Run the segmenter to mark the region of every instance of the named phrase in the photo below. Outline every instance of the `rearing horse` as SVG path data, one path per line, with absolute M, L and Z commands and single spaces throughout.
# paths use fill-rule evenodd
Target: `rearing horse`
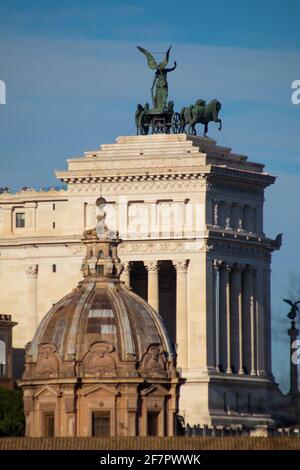
M 204 125 L 204 136 L 207 137 L 208 127 L 208 122 L 214 122 L 219 123 L 219 130 L 223 129 L 222 128 L 222 121 L 218 118 L 218 114 L 221 109 L 222 105 L 219 101 L 215 99 L 211 101 L 206 105 L 204 100 L 198 99 L 194 106 L 186 107 L 183 108 L 180 113 L 180 120 L 181 124 L 180 128 L 180 132 L 186 132 L 186 125 L 188 125 L 188 134 L 197 135 L 195 127 L 196 124 L 200 123 Z

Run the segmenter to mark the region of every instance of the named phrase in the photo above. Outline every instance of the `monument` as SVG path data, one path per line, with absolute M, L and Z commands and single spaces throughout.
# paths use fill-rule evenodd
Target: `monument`
M 223 425 L 240 426 L 273 425 L 284 422 L 289 401 L 280 391 L 272 374 L 271 341 L 270 269 L 272 252 L 280 248 L 281 236 L 271 239 L 264 233 L 263 216 L 265 189 L 275 182 L 276 177 L 265 171 L 263 164 L 254 162 L 209 138 L 194 135 L 196 123 L 209 120 L 219 123 L 220 102 L 216 99 L 206 114 L 206 100 L 200 100 L 188 111 L 174 113 L 174 103 L 168 102 L 167 70 L 170 48 L 162 64 L 151 64 L 155 74 L 153 93 L 153 106 L 139 106 L 135 117 L 139 136 L 119 136 L 114 144 L 103 144 L 100 149 L 86 152 L 83 157 L 67 159 L 67 170 L 56 171 L 56 177 L 66 185 L 66 189 L 45 191 L 25 190 L 12 194 L 6 191 L 0 195 L 1 219 L 0 252 L 1 281 L 9 287 L 1 293 L 3 309 L 12 313 L 18 324 L 15 329 L 15 346 L 21 348 L 31 339 L 43 315 L 81 278 L 80 269 L 85 252 L 81 242 L 81 232 L 94 229 L 95 200 L 100 191 L 105 198 L 108 226 L 118 231 L 123 241 L 119 251 L 124 267 L 121 277 L 127 286 L 144 298 L 163 317 L 168 333 L 177 351 L 177 364 L 185 381 L 180 390 L 179 413 L 186 425 Z M 148 51 L 142 50 L 149 61 L 153 63 Z

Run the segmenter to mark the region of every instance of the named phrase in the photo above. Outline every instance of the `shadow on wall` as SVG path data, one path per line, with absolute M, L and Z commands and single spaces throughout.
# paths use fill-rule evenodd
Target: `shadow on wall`
M 13 348 L 13 375 L 14 381 L 21 379 L 24 370 L 25 358 L 25 348 Z

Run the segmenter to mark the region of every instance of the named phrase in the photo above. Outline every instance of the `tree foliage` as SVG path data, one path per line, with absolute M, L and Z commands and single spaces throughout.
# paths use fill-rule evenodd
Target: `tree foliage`
M 0 437 L 7 436 L 20 436 L 24 435 L 25 423 L 23 404 L 22 392 L 19 390 L 7 390 L 0 387 Z

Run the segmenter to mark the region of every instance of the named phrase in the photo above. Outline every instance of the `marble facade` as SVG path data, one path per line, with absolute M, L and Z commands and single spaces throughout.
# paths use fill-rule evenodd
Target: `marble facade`
M 274 240 L 265 235 L 263 225 L 264 189 L 275 182 L 275 177 L 265 172 L 264 165 L 249 161 L 247 157 L 233 153 L 231 149 L 219 146 L 214 140 L 182 134 L 172 135 L 159 134 L 146 136 L 122 136 L 113 144 L 102 145 L 99 150 L 86 152 L 83 157 L 68 159 L 68 169 L 56 172 L 57 178 L 66 184 L 66 189 L 45 191 L 25 190 L 15 194 L 5 193 L 0 195 L 0 279 L 7 288 L 1 290 L 2 313 L 10 313 L 18 324 L 14 330 L 15 348 L 22 348 L 31 340 L 38 323 L 53 304 L 71 289 L 80 278 L 80 267 L 84 253 L 80 244 L 80 235 L 85 228 L 91 228 L 94 219 L 95 197 L 101 193 L 107 200 L 107 218 L 110 227 L 119 230 L 123 242 L 118 253 L 126 267 L 121 277 L 126 284 L 135 288 L 164 318 L 177 349 L 177 364 L 187 382 L 181 387 L 179 407 L 185 422 L 191 424 L 272 424 L 275 418 L 270 404 L 282 399 L 272 376 L 271 351 L 270 265 L 272 252 L 280 247 L 280 236 Z

